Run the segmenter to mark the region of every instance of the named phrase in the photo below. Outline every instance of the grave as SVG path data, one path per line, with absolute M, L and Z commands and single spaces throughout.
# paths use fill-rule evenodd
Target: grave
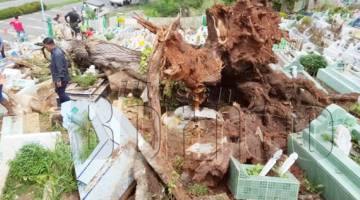
M 94 85 L 86 89 L 84 89 L 77 85 L 77 83 L 72 83 L 66 88 L 66 92 L 72 100 L 84 100 L 97 101 L 106 91 L 107 88 L 108 90 L 109 85 L 104 79 L 100 78 L 98 78 Z
M 304 67 L 301 65 L 299 60 L 301 56 L 300 54 L 294 61 L 281 69 L 281 70 L 284 74 L 290 78 L 302 78 L 307 79 L 313 82 L 317 88 L 327 93 L 327 92 L 309 73 L 305 71 Z
M 3 118 L 1 132 L 2 135 L 20 135 L 24 133 L 36 133 L 40 132 L 40 127 L 39 114 L 37 113 L 28 113 L 28 114 L 13 116 L 7 116 Z
M 299 153 L 299 158 L 297 161 L 298 166 L 302 168 L 311 182 L 324 185 L 324 190 L 322 194 L 325 199 L 332 200 L 342 199 L 351 200 L 359 199 L 360 193 L 360 165 L 356 163 L 343 152 L 338 146 L 330 141 L 335 138 L 335 126 L 344 125 L 351 132 L 354 139 L 359 140 L 360 138 L 360 126 L 357 122 L 357 119 L 340 107 L 334 104 L 333 104 L 324 109 L 320 115 L 310 123 L 309 127 L 298 133 L 294 133 L 289 136 L 288 145 L 288 153 L 295 152 Z M 328 133 L 330 136 L 329 141 L 323 136 Z
M 278 65 L 282 66 L 287 65 L 292 62 L 297 55 L 298 52 L 297 51 L 294 47 L 299 45 L 294 45 L 293 43 L 289 43 L 288 41 L 283 38 L 282 38 L 279 44 L 275 44 L 272 49 L 278 59 Z
M 102 199 L 106 200 L 119 199 L 123 195 L 134 180 L 132 172 L 133 162 L 135 156 L 136 134 L 136 130 L 125 116 L 112 106 L 109 102 L 101 98 L 96 102 L 92 102 L 83 100 L 77 101 L 70 101 L 62 104 L 61 113 L 63 117 L 63 125 L 68 131 L 74 162 L 76 177 L 78 184 L 79 193 L 81 199 L 94 199 L 98 200 Z M 77 130 L 85 113 L 87 113 L 94 129 L 99 142 L 89 156 L 82 161 L 81 158 L 81 149 L 84 142 Z
M 360 71 L 354 66 L 338 62 L 338 63 L 331 65 L 326 68 L 320 69 L 319 70 L 317 74 L 317 78 L 323 82 L 328 86 L 337 92 L 342 93 L 360 93 Z

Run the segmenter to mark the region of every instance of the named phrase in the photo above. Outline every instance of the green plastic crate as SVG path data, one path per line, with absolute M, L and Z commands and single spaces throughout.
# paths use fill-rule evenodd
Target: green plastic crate
M 299 182 L 291 173 L 287 172 L 285 175 L 286 178 L 263 176 L 249 176 L 245 170 L 255 165 L 251 165 L 241 164 L 239 161 L 232 157 L 230 163 L 230 175 L 228 185 L 231 191 L 234 195 L 234 199 L 243 199 L 266 200 L 297 200 L 300 185 Z
M 336 149 L 332 150 L 335 151 L 327 157 L 324 157 L 324 154 L 319 152 L 318 147 L 322 146 L 316 140 L 315 138 L 312 138 L 313 142 L 311 146 L 314 146 L 310 148 L 307 140 L 303 140 L 302 136 L 297 134 L 290 134 L 288 141 L 288 153 L 296 152 L 299 156 L 296 162 L 299 167 L 303 169 L 309 180 L 314 183 L 323 185 L 324 189 L 321 195 L 327 200 L 359 200 L 360 196 L 360 167 L 347 157 L 339 155 Z

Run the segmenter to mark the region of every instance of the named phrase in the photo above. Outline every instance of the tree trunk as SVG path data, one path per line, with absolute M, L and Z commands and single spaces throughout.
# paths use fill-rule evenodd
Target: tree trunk
M 101 71 L 114 73 L 118 71 L 125 71 L 129 75 L 135 79 L 142 81 L 147 80 L 144 76 L 140 74 L 138 70 L 140 65 L 141 53 L 137 51 L 131 50 L 113 43 L 97 40 L 93 40 L 83 41 L 73 40 L 63 46 L 68 46 L 68 48 L 64 47 L 73 59 L 77 66 L 83 71 L 91 65 L 95 65 Z

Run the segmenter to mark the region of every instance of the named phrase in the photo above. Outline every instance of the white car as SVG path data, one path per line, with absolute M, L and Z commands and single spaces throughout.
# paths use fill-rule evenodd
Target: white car
M 127 4 L 128 0 L 110 0 L 110 4 L 113 6 L 122 6 Z
M 137 4 L 141 1 L 139 0 L 110 0 L 110 4 L 113 6 L 120 6 L 132 4 Z

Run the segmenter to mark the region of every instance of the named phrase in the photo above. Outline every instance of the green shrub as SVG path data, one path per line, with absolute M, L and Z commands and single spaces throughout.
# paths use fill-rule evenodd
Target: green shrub
M 276 11 L 280 11 L 281 9 L 281 7 L 282 5 L 280 0 L 274 0 L 272 4 L 272 8 Z
M 60 139 L 56 145 L 54 151 L 51 151 L 37 144 L 28 144 L 21 148 L 14 159 L 9 163 L 10 169 L 5 185 L 3 193 L 0 199 L 7 200 L 15 199 L 16 196 L 33 193 L 33 199 L 60 199 L 63 194 L 75 191 L 77 187 L 74 173 L 74 169 L 71 155 L 70 146 Z M 45 187 L 49 188 L 47 196 L 49 198 L 43 198 L 43 192 Z
M 37 2 L 26 3 L 22 5 L 15 7 L 11 7 L 3 9 L 0 10 L 0 20 L 2 20 L 10 18 L 17 16 L 22 16 L 20 15 L 28 14 L 42 10 L 41 9 L 41 5 L 39 1 L 35 1 Z
M 327 65 L 327 63 L 324 57 L 320 55 L 314 54 L 311 54 L 300 57 L 300 61 L 301 65 L 303 65 L 306 71 L 310 74 L 314 76 L 320 68 L 325 68 Z
M 115 34 L 111 32 L 109 32 L 104 35 L 107 41 L 108 40 L 109 41 L 115 38 Z
M 141 55 L 141 59 L 140 63 L 139 72 L 144 75 L 147 74 L 148 70 L 148 66 L 149 58 L 152 53 L 153 49 L 151 47 L 147 47 L 142 51 Z

